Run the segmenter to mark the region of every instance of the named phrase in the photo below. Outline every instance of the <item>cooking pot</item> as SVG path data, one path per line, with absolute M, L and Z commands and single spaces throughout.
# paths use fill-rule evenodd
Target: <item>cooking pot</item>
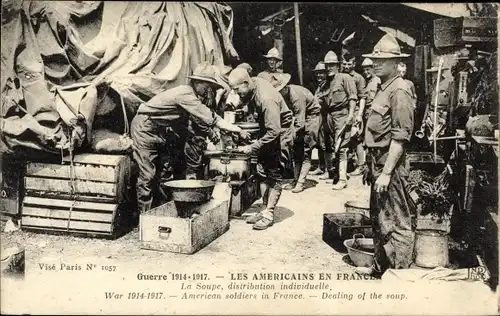
M 232 151 L 231 152 L 223 151 L 206 151 L 205 154 L 209 159 L 209 164 L 208 168 L 209 172 L 209 177 L 214 178 L 220 175 L 229 176 L 231 180 L 244 180 L 248 178 L 252 173 L 251 156 L 245 154 Z
M 215 181 L 193 180 L 174 180 L 160 184 L 170 190 L 173 200 L 177 202 L 205 202 L 210 200 L 215 186 Z

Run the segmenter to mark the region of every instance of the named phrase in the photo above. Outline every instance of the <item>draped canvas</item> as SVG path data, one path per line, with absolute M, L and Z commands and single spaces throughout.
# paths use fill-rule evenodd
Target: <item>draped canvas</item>
M 229 6 L 215 3 L 175 2 L 31 1 L 11 1 L 2 1 L 3 13 L 2 19 L 1 90 L 2 94 L 0 152 L 15 152 L 27 147 L 46 152 L 58 152 L 57 144 L 66 142 L 72 129 L 79 126 L 87 132 L 77 144 L 91 138 L 93 116 L 109 113 L 115 107 L 124 105 L 130 121 L 140 104 L 162 91 L 188 82 L 188 77 L 199 62 L 207 62 L 222 67 L 226 61 L 239 57 L 232 44 L 232 11 Z M 118 93 L 120 98 L 110 98 L 110 88 Z M 115 120 L 124 120 L 122 115 Z

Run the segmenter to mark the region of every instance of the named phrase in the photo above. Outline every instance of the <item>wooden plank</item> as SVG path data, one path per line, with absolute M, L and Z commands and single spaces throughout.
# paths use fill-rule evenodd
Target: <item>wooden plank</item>
M 115 183 L 118 171 L 115 167 L 109 166 L 78 165 L 77 165 L 73 167 L 74 169 L 74 178 L 81 180 L 86 180 Z M 55 178 L 64 179 L 71 179 L 71 167 L 68 165 L 64 165 L 41 163 L 27 163 L 26 176 Z
M 128 190 L 130 182 L 130 158 L 124 155 L 119 164 L 116 168 L 116 176 L 115 180 L 117 184 L 118 200 L 121 201 L 128 200 L 129 190 Z
M 78 209 L 95 210 L 105 212 L 113 212 L 117 209 L 117 205 L 115 204 L 96 203 L 67 200 L 52 199 L 35 197 L 30 196 L 26 196 L 23 201 L 23 205 L 29 205 L 48 206 L 62 208 L 69 208 L 73 206 L 73 208 Z
M 96 196 L 87 195 L 83 196 L 83 195 L 72 196 L 68 193 L 59 192 L 33 191 L 29 192 L 30 196 L 35 197 L 47 198 L 51 199 L 64 200 L 69 200 L 73 201 L 73 200 L 86 202 L 99 203 L 113 204 L 120 200 L 116 198 L 112 197 Z
M 27 226 L 44 227 L 62 228 L 66 229 L 68 226 L 68 221 L 64 220 L 47 218 L 39 218 L 27 216 L 23 216 L 21 220 L 21 227 L 25 225 Z M 107 223 L 99 223 L 93 222 L 77 221 L 71 220 L 70 222 L 69 229 L 85 230 L 92 231 L 100 231 L 111 232 L 112 225 Z
M 23 215 L 30 216 L 43 217 L 59 219 L 68 219 L 70 214 L 69 209 L 65 210 L 51 209 L 31 207 L 23 207 Z M 73 210 L 71 213 L 71 220 L 81 220 L 88 221 L 105 222 L 112 223 L 113 213 L 84 212 L 79 210 Z
M 85 153 L 83 154 L 78 154 L 73 157 L 73 162 L 76 163 L 112 166 L 116 166 L 123 159 L 128 156 L 122 155 L 115 155 L 97 154 Z M 70 156 L 65 156 L 62 161 L 69 164 L 71 160 L 70 161 Z
M 47 191 L 71 193 L 71 188 L 70 181 L 66 180 L 42 178 L 25 177 L 25 189 L 28 190 Z M 110 196 L 115 197 L 117 192 L 116 188 L 116 184 L 112 183 L 86 181 L 74 180 L 75 194 L 89 194 Z
M 110 239 L 114 239 L 116 234 L 115 232 L 100 232 L 82 231 L 74 230 L 68 231 L 65 229 L 51 228 L 43 227 L 39 227 L 23 226 L 23 231 L 28 231 L 38 233 L 50 234 L 55 235 L 69 235 L 79 237 L 86 237 L 84 238 L 92 237 L 96 237 Z

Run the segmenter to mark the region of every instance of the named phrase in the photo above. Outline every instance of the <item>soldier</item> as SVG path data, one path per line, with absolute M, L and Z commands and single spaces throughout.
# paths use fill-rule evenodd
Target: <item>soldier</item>
M 260 182 L 263 203 L 266 209 L 247 219 L 247 223 L 254 224 L 252 229 L 261 230 L 266 229 L 274 224 L 274 211 L 282 192 L 282 183 L 284 170 L 283 151 L 289 151 L 293 145 L 293 116 L 279 92 L 267 81 L 259 77 L 250 78 L 247 71 L 241 68 L 236 68 L 229 74 L 229 84 L 239 96 L 243 104 L 247 106 L 255 115 L 260 127 L 259 139 L 247 146 L 242 147 L 241 151 L 246 154 L 256 154 L 263 171 L 258 175 L 263 178 Z
M 348 74 L 352 76 L 356 84 L 356 88 L 358 96 L 358 101 L 356 109 L 357 114 L 355 118 L 359 117 L 360 109 L 362 104 L 364 105 L 366 101 L 365 89 L 366 87 L 366 82 L 363 76 L 358 73 L 354 70 L 355 63 L 355 59 L 351 57 L 351 59 L 347 61 L 343 61 L 343 71 Z M 365 154 L 362 142 L 359 138 L 363 128 L 361 120 L 355 120 L 355 123 L 351 131 L 352 142 L 351 143 L 351 148 L 354 148 L 357 158 L 357 168 L 351 175 L 355 176 L 362 174 L 360 166 L 365 166 L 364 158 Z
M 325 159 L 328 172 L 319 178 L 327 180 L 327 183 L 334 183 L 332 178 L 329 182 L 328 179 L 333 177 L 333 154 L 336 154 L 336 144 L 338 141 L 340 145 L 339 149 L 340 153 L 338 161 L 339 181 L 334 185 L 333 190 L 341 190 L 347 186 L 347 172 L 348 146 L 350 139 L 350 129 L 353 122 L 355 109 L 357 100 L 356 84 L 351 76 L 344 73 L 340 73 L 338 57 L 334 52 L 330 51 L 325 56 L 324 61 L 328 74 L 329 93 L 327 99 L 325 134 L 326 150 Z
M 216 126 L 223 130 L 240 133 L 244 137 L 249 136 L 238 127 L 225 121 L 219 116 L 208 108 L 201 100 L 207 100 L 208 95 L 215 95 L 214 90 L 220 88 L 220 84 L 216 81 L 213 67 L 199 67 L 191 77 L 191 85 L 183 85 L 161 92 L 147 102 L 139 106 L 137 113 L 131 124 L 131 134 L 133 142 L 133 157 L 139 168 L 139 173 L 137 185 L 138 212 L 145 212 L 151 208 L 154 196 L 153 192 L 157 190 L 160 172 L 160 160 L 166 156 L 171 157 L 177 153 L 175 148 L 166 151 L 167 146 L 171 145 L 171 133 L 181 136 L 180 142 L 185 141 L 190 118 L 199 125 L 210 129 Z
M 263 76 L 265 75 L 260 76 L 269 81 L 280 92 L 288 106 L 292 111 L 295 118 L 294 123 L 295 130 L 294 151 L 294 181 L 283 188 L 286 190 L 292 190 L 293 193 L 299 193 L 305 190 L 304 185 L 311 166 L 311 156 L 313 147 L 317 145 L 318 136 L 320 125 L 320 106 L 317 100 L 309 90 L 299 85 L 289 84 L 291 77 L 288 73 Z
M 398 71 L 399 71 L 401 76 L 405 81 L 408 85 L 412 94 L 412 98 L 414 101 L 414 105 L 416 108 L 416 103 L 417 99 L 416 90 L 414 85 L 412 81 L 408 79 L 405 78 L 405 76 L 407 72 L 407 67 L 405 63 L 401 62 L 398 65 Z
M 310 175 L 323 175 L 326 169 L 325 159 L 326 147 L 325 141 L 324 130 L 323 126 L 326 121 L 326 98 L 328 94 L 328 86 L 326 78 L 327 76 L 326 68 L 323 62 L 319 62 L 315 67 L 314 72 L 317 84 L 317 88 L 314 95 L 317 98 L 321 108 L 320 123 L 320 127 L 318 137 L 318 144 L 317 144 L 319 164 L 318 168 L 310 173 Z
M 282 62 L 282 58 L 279 52 L 276 48 L 273 47 L 273 48 L 269 50 L 268 54 L 263 56 L 266 58 L 267 64 L 267 69 L 260 73 L 258 74 L 265 73 L 282 73 L 282 71 L 280 68 Z
M 409 142 L 413 128 L 414 111 L 412 95 L 410 88 L 398 71 L 398 64 L 401 58 L 410 56 L 401 53 L 400 48 L 395 38 L 387 33 L 375 46 L 372 54 L 362 55 L 373 60 L 375 73 L 381 80 L 381 85 L 372 103 L 365 131 L 365 142 L 367 149 L 367 171 L 363 177 L 363 183 L 371 185 L 370 204 L 370 215 L 374 234 L 375 252 L 374 264 L 368 268 L 357 268 L 357 273 L 370 274 L 380 274 L 389 268 L 395 269 L 408 268 L 412 262 L 414 243 L 414 220 L 415 208 L 406 189 L 407 171 L 405 167 L 405 146 Z
M 357 176 L 364 173 L 366 159 L 366 154 L 363 146 L 364 136 L 364 130 L 371 105 L 380 84 L 380 79 L 374 74 L 373 63 L 371 59 L 365 58 L 361 66 L 363 67 L 363 74 L 367 83 L 362 98 L 359 103 L 359 109 L 356 116 L 355 121 L 359 128 L 357 133 L 358 141 L 356 151 L 358 160 L 357 167 L 351 174 L 353 176 Z

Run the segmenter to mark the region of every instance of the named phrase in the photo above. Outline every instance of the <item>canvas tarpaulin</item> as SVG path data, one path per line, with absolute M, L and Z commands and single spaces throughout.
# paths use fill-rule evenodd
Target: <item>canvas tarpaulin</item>
M 163 90 L 188 82 L 188 77 L 199 62 L 208 62 L 221 68 L 239 58 L 231 42 L 233 17 L 231 8 L 223 4 L 204 2 L 124 2 L 86 1 L 24 1 L 12 0 L 2 2 L 1 87 L 2 91 L 1 126 L 1 152 L 14 152 L 28 148 L 40 151 L 57 153 L 61 144 L 69 145 L 69 134 L 74 136 L 74 145 L 78 146 L 86 139 L 90 139 L 94 117 L 108 113 L 118 106 L 122 106 L 131 119 L 140 103 L 146 101 Z M 119 98 L 111 97 L 111 90 L 115 91 Z

